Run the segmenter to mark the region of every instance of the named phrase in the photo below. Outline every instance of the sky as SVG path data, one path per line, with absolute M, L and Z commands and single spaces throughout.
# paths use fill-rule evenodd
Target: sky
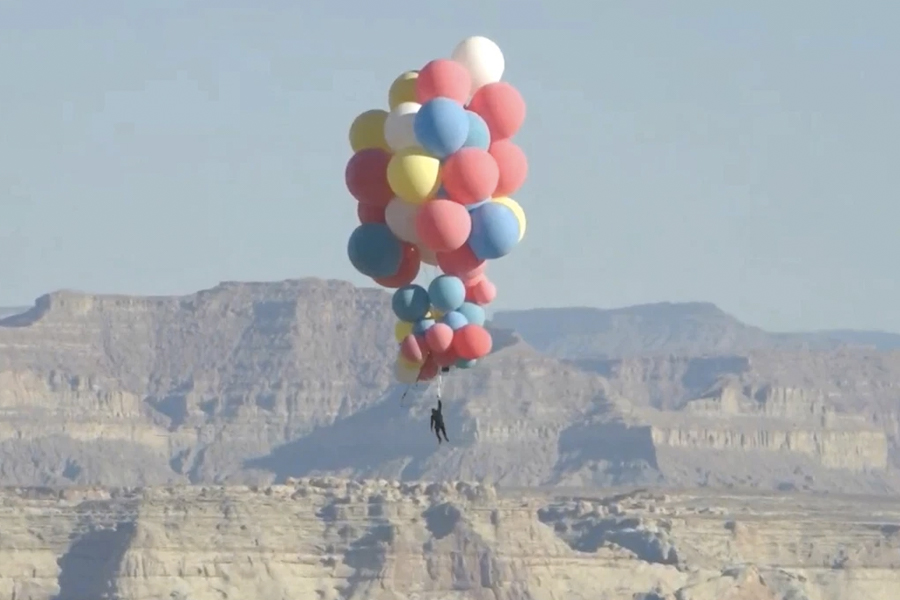
M 367 284 L 347 261 L 346 241 L 357 224 L 355 202 L 344 186 L 349 124 L 360 111 L 387 106 L 387 89 L 398 74 L 449 54 L 467 35 L 485 35 L 499 44 L 506 58 L 505 79 L 521 90 L 528 115 L 516 141 L 529 156 L 529 180 L 515 196 L 528 215 L 527 236 L 511 254 L 490 264 L 489 273 L 498 288 L 497 308 L 568 306 L 612 307 L 660 301 L 710 301 L 749 323 L 780 331 L 845 327 L 900 330 L 900 216 L 895 169 L 900 162 L 900 35 L 900 3 L 891 1 L 781 0 L 616 1 L 504 0 L 302 2 L 283 0 L 3 0 L 0 14 L 0 306 L 30 305 L 37 296 L 56 289 L 135 294 L 187 294 L 223 281 L 326 277 Z

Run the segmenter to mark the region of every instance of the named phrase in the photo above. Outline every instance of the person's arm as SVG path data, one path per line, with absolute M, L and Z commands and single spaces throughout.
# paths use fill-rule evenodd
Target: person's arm
M 442 411 L 442 402 L 439 398 L 438 400 L 438 413 L 441 413 Z

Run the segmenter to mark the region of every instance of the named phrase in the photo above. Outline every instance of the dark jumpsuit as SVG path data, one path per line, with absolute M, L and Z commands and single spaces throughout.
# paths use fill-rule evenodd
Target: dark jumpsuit
M 449 442 L 444 423 L 442 413 L 442 405 L 441 400 L 438 400 L 438 409 L 432 409 L 430 424 L 430 428 L 437 436 L 439 443 L 442 443 L 441 434 L 443 434 L 444 440 Z

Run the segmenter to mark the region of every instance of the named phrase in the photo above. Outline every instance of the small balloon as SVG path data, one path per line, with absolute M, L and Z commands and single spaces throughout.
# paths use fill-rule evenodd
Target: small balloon
M 380 223 L 384 224 L 386 222 L 385 213 L 385 208 L 378 205 L 359 203 L 357 205 L 357 215 L 361 224 L 368 223 Z
M 364 149 L 353 155 L 346 166 L 345 173 L 345 179 L 346 185 L 351 194 L 360 202 L 385 207 L 393 196 L 388 180 L 388 167 L 392 156 L 382 149 Z
M 389 158 L 386 168 L 386 182 L 393 195 L 414 204 L 420 204 L 434 195 L 440 183 L 440 161 L 420 148 L 412 147 L 403 149 Z M 388 204 L 390 197 L 384 204 Z
M 353 266 L 361 273 L 373 278 L 388 277 L 397 273 L 401 263 L 403 251 L 401 243 L 390 231 L 386 225 L 377 223 L 366 223 L 357 227 L 352 234 L 348 242 L 348 256 Z
M 454 330 L 449 326 L 443 323 L 438 322 L 426 331 L 425 339 L 428 348 L 433 352 L 438 354 L 446 352 L 451 347 L 454 335 Z
M 528 167 L 527 159 L 523 151 L 509 139 L 496 141 L 490 145 L 489 152 L 497 164 L 499 173 L 498 183 L 492 195 L 494 197 L 510 195 L 519 190 L 527 177 Z
M 455 364 L 458 368 L 464 369 L 468 369 L 472 368 L 477 365 L 478 361 L 477 359 L 467 360 L 463 359 L 459 359 Z
M 499 179 L 499 171 L 496 161 L 487 151 L 477 148 L 462 148 L 447 158 L 441 172 L 442 183 L 452 200 L 464 205 L 475 203 L 491 197 L 497 187 Z
M 407 102 L 416 102 L 416 96 L 415 90 L 418 71 L 412 70 L 403 73 L 395 79 L 390 88 L 389 93 L 389 105 L 392 110 L 401 104 Z
M 442 275 L 437 277 L 429 284 L 428 293 L 430 299 L 433 306 L 446 312 L 456 310 L 466 301 L 466 287 L 462 280 L 456 277 L 448 275 Z
M 502 77 L 505 67 L 505 60 L 502 52 L 497 44 L 488 38 L 481 36 L 474 36 L 465 39 L 456 46 L 451 55 L 452 59 L 465 67 L 469 73 L 471 80 L 471 94 L 486 84 L 499 81 Z
M 441 97 L 448 98 L 457 102 L 463 104 L 469 99 L 471 87 L 471 81 L 468 70 L 460 63 L 446 59 L 437 59 L 430 62 L 420 70 L 416 84 L 416 101 L 423 104 L 435 98 Z
M 492 348 L 492 339 L 490 333 L 482 326 L 470 324 L 454 332 L 453 349 L 460 359 L 471 360 L 479 359 L 489 354 Z
M 464 244 L 456 250 L 438 253 L 437 258 L 438 266 L 447 274 L 455 276 L 465 281 L 472 279 L 482 274 L 486 267 L 486 261 L 482 260 L 475 256 L 468 244 Z
M 475 304 L 466 301 L 457 311 L 458 312 L 465 316 L 469 324 L 483 326 L 486 321 L 486 316 L 483 308 Z
M 484 150 L 488 150 L 491 145 L 490 135 L 486 122 L 477 113 L 467 110 L 466 113 L 469 120 L 469 132 L 463 147 L 472 147 Z
M 392 309 L 397 318 L 403 321 L 414 323 L 423 318 L 427 314 L 431 303 L 427 292 L 422 286 L 411 284 L 398 289 L 392 296 Z
M 415 117 L 421 107 L 417 102 L 405 102 L 394 108 L 388 115 L 384 125 L 384 137 L 388 146 L 395 152 L 418 145 L 414 130 Z
M 469 324 L 468 320 L 460 311 L 449 311 L 440 318 L 440 322 L 449 326 L 454 331 L 463 327 Z
M 403 358 L 411 363 L 418 364 L 424 363 L 428 351 L 423 339 L 411 334 L 405 337 L 400 345 L 400 353 Z
M 356 153 L 366 149 L 378 149 L 387 150 L 388 148 L 383 132 L 388 113 L 381 109 L 372 109 L 362 113 L 355 118 L 350 127 L 349 138 L 352 150 Z
M 523 239 L 527 225 L 527 222 L 524 211 L 520 205 L 514 199 L 507 197 L 499 197 L 491 199 L 491 201 L 505 206 L 513 212 L 518 222 L 519 228 L 519 242 Z
M 423 245 L 435 252 L 443 252 L 457 249 L 465 243 L 471 232 L 471 219 L 470 215 L 463 206 L 450 200 L 434 199 L 428 201 L 422 205 L 417 214 L 415 224 L 416 232 Z
M 401 262 L 397 272 L 391 276 L 380 278 L 374 278 L 375 283 L 387 288 L 399 288 L 408 285 L 417 278 L 421 265 L 418 248 L 414 245 L 405 242 L 402 246 Z
M 413 333 L 416 335 L 424 336 L 427 332 L 435 323 L 434 319 L 427 318 L 423 318 L 418 320 L 414 322 L 413 329 Z
M 472 220 L 472 229 L 468 242 L 475 256 L 483 260 L 488 260 L 500 258 L 510 253 L 520 239 L 519 221 L 513 211 L 508 207 L 502 204 L 494 202 L 489 202 L 470 213 Z
M 488 305 L 496 299 L 497 291 L 495 284 L 485 277 L 483 277 L 472 282 L 471 285 L 466 285 L 466 291 L 465 300 L 481 306 Z
M 518 91 L 511 84 L 504 82 L 497 82 L 485 85 L 474 94 L 468 106 L 470 110 L 476 112 L 486 121 L 491 137 L 492 143 L 510 138 L 516 134 L 521 127 L 525 119 L 526 111 L 525 103 Z
M 440 159 L 447 157 L 462 148 L 468 136 L 469 122 L 466 111 L 461 104 L 448 98 L 438 97 L 423 104 L 416 116 L 414 124 L 415 135 L 419 145 L 432 155 Z
M 419 372 L 418 381 L 430 381 L 436 377 L 440 368 L 438 364 L 433 359 L 429 358 L 424 363 Z
M 395 325 L 394 333 L 395 339 L 397 343 L 401 343 L 404 338 L 412 333 L 413 323 L 404 321 L 398 321 Z
M 416 232 L 416 216 L 419 210 L 419 206 L 403 200 L 399 198 L 394 198 L 388 204 L 384 212 L 384 221 L 393 233 L 400 239 L 406 242 L 417 244 L 422 243 Z

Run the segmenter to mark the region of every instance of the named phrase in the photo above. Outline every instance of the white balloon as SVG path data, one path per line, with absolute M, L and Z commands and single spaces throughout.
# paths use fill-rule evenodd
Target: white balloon
M 484 85 L 500 81 L 505 69 L 505 60 L 502 52 L 497 44 L 491 40 L 482 36 L 474 36 L 465 39 L 457 45 L 451 56 L 453 60 L 463 65 L 468 71 L 472 80 L 471 94 Z
M 421 242 L 417 234 L 415 224 L 419 206 L 403 200 L 399 198 L 393 198 L 386 207 L 385 212 L 385 222 L 392 233 L 400 239 L 413 244 L 420 244 Z
M 421 261 L 426 264 L 433 266 L 437 266 L 438 265 L 436 253 L 422 244 L 419 244 L 418 247 Z
M 414 122 L 417 113 L 422 106 L 414 102 L 405 102 L 400 104 L 389 113 L 385 121 L 384 128 L 384 134 L 386 142 L 395 153 L 405 148 L 418 145 L 414 130 Z

